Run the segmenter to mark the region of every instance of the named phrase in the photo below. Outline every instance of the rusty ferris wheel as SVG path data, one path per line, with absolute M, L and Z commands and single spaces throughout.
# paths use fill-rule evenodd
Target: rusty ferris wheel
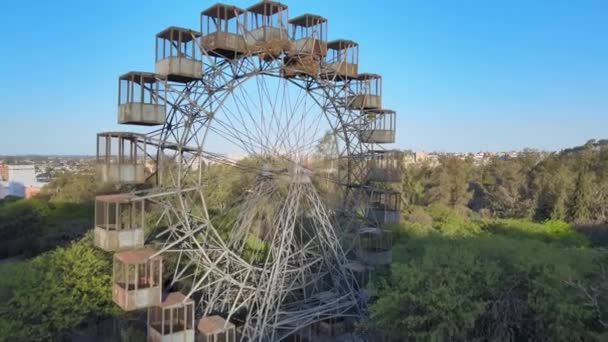
M 125 310 L 148 310 L 148 340 L 157 341 L 200 341 L 280 340 L 296 336 L 331 336 L 347 331 L 352 322 L 365 315 L 365 294 L 363 289 L 370 270 L 391 263 L 390 234 L 381 228 L 383 224 L 398 222 L 400 195 L 385 185 L 399 180 L 399 155 L 384 147 L 395 140 L 395 112 L 382 108 L 382 78 L 377 74 L 358 73 L 358 43 L 348 40 L 327 41 L 328 20 L 312 13 L 289 19 L 287 6 L 276 1 L 263 1 L 245 9 L 218 3 L 202 12 L 200 31 L 171 26 L 156 35 L 156 72 L 129 72 L 119 78 L 118 123 L 150 127 L 150 133 L 106 132 L 97 135 L 97 165 L 100 181 L 131 186 L 126 193 L 96 197 L 95 245 L 114 253 L 113 300 Z M 228 166 L 238 173 L 242 188 L 236 199 L 219 209 L 210 207 L 209 183 L 218 181 L 208 174 L 213 165 Z

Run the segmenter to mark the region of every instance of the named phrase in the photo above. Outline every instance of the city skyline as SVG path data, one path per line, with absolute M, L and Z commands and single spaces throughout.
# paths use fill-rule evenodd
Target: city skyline
M 387 1 L 381 6 L 365 1 L 333 1 L 329 3 L 317 0 L 303 3 L 288 1 L 291 17 L 310 11 L 329 17 L 329 39 L 348 38 L 361 43 L 361 71 L 384 74 L 385 105 L 398 113 L 397 142 L 393 148 L 415 150 L 461 152 L 521 150 L 525 147 L 552 151 L 582 144 L 589 139 L 607 137 L 603 131 L 608 123 L 607 91 L 608 87 L 608 45 L 601 41 L 608 31 L 604 18 L 608 5 L 597 0 L 576 3 L 515 1 L 499 5 L 477 1 L 455 4 L 433 4 L 421 1 L 399 2 Z M 20 38 L 0 47 L 5 60 L 0 66 L 0 71 L 10 80 L 4 84 L 0 150 L 1 155 L 33 154 L 90 155 L 95 154 L 95 132 L 119 129 L 116 120 L 117 77 L 128 70 L 154 70 L 154 35 L 170 24 L 198 29 L 199 13 L 214 2 L 186 2 L 174 7 L 160 1 L 135 1 L 124 3 L 113 1 L 84 3 L 64 1 L 68 5 L 20 3 L 0 12 L 3 28 L 20 27 Z M 228 1 L 245 8 L 248 1 Z

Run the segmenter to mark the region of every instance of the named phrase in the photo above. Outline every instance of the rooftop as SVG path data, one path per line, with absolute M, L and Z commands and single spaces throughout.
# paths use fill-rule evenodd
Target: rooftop
M 210 335 L 218 333 L 234 327 L 234 324 L 228 322 L 223 318 L 219 316 L 215 315 L 216 316 L 209 316 L 201 319 L 199 322 L 197 327 L 199 332 L 206 335 Z
M 96 135 L 99 137 L 108 137 L 121 138 L 125 138 L 146 139 L 146 137 L 144 134 L 132 132 L 101 132 Z
M 245 10 L 235 6 L 221 3 L 217 3 L 212 6 L 208 8 L 201 12 L 201 14 L 207 16 L 215 18 L 224 19 L 230 19 L 238 16 L 246 12 Z
M 307 27 L 315 26 L 316 25 L 327 22 L 327 19 L 319 15 L 306 13 L 307 14 L 304 14 L 289 20 L 288 23 L 289 23 L 296 26 Z
M 343 50 L 349 48 L 358 46 L 358 43 L 354 41 L 350 40 L 342 39 L 339 39 L 328 42 L 327 47 L 328 49 L 337 50 Z
M 382 77 L 381 75 L 372 73 L 360 73 L 357 78 L 359 80 L 368 80 L 381 79 Z
M 166 308 L 166 307 L 177 306 L 184 304 L 193 303 L 193 300 L 188 298 L 183 294 L 180 292 L 172 292 L 167 295 L 164 299 L 161 304 L 161 307 Z
M 369 109 L 365 110 L 365 113 L 378 114 L 393 114 L 397 113 L 393 110 L 389 109 Z
M 359 232 L 360 235 L 367 234 L 381 234 L 382 232 L 383 231 L 379 228 L 375 227 L 366 227 L 360 229 Z
M 275 1 L 264 0 L 247 8 L 247 11 L 252 12 L 257 14 L 268 15 L 272 15 L 284 10 L 288 9 L 288 6 L 279 2 Z
M 156 37 L 174 41 L 189 42 L 201 36 L 200 32 L 185 28 L 174 26 L 170 26 L 157 34 Z
M 403 153 L 399 150 L 395 149 L 392 149 L 388 150 L 372 150 L 368 152 L 371 154 L 381 155 L 388 154 L 399 154 Z
M 151 72 L 135 71 L 131 71 L 127 73 L 122 75 L 121 75 L 119 79 L 122 80 L 130 80 L 137 83 L 143 82 L 148 83 L 152 83 L 156 82 L 159 78 L 162 78 L 162 76 L 156 74 Z
M 351 261 L 345 265 L 346 268 L 354 272 L 364 272 L 368 269 L 367 268 L 362 262 L 358 261 Z
M 133 194 L 109 194 L 111 195 L 106 195 L 96 196 L 96 201 L 104 202 L 121 203 L 127 203 L 136 198 Z
M 140 263 L 147 261 L 155 254 L 158 252 L 150 249 L 141 249 L 139 250 L 133 250 L 121 252 L 115 254 L 115 258 L 125 264 Z

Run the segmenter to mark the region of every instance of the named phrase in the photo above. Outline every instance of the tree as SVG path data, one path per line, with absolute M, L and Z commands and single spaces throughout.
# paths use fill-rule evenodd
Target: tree
M 96 194 L 99 193 L 103 185 L 96 181 L 94 175 L 82 174 L 76 174 L 68 173 L 54 179 L 42 189 L 41 195 L 45 196 L 54 202 L 73 203 L 82 203 L 93 202 Z
M 471 177 L 473 165 L 471 160 L 463 160 L 457 157 L 448 156 L 439 158 L 440 165 L 432 172 L 426 198 L 427 204 L 437 203 L 453 207 L 463 207 L 467 206 L 472 197 L 472 192 L 469 184 Z
M 577 222 L 588 221 L 590 218 L 590 206 L 592 189 L 591 188 L 591 175 L 585 170 L 579 171 L 576 181 L 574 192 L 572 196 L 570 209 L 569 212 L 569 219 L 573 222 Z
M 108 257 L 85 242 L 78 242 L 66 248 L 59 248 L 51 252 L 45 253 L 22 265 L 18 273 L 9 275 L 14 278 L 11 298 L 0 305 L 0 339 L 10 337 L 14 340 L 58 340 L 61 336 L 85 321 L 118 314 L 117 307 L 113 304 L 111 296 L 111 263 Z
M 516 340 L 539 341 L 573 341 L 600 340 L 608 331 L 603 324 L 608 316 L 606 292 L 596 291 L 603 278 L 598 278 L 605 267 L 605 257 L 597 263 L 600 253 L 588 247 L 588 242 L 564 222 L 531 223 L 525 220 L 486 220 L 481 231 L 473 229 L 454 229 L 454 223 L 461 227 L 474 224 L 466 217 L 458 217 L 455 210 L 444 207 L 426 208 L 433 218 L 432 225 L 412 224 L 408 223 L 393 227 L 405 237 L 393 250 L 393 262 L 390 273 L 381 277 L 368 289 L 373 299 L 370 305 L 371 318 L 366 326 L 373 332 L 383 332 L 382 341 L 412 341 L 423 340 L 446 341 L 511 341 Z M 594 290 L 592 298 L 584 297 L 585 293 L 572 288 L 569 284 L 581 284 Z
M 532 200 L 529 195 L 528 176 L 533 161 L 523 157 L 519 158 L 505 160 L 498 158 L 494 158 L 484 170 L 481 187 L 483 190 L 483 207 L 488 209 L 498 217 L 529 217 L 532 211 Z
M 406 209 L 412 206 L 421 205 L 424 197 L 425 186 L 428 181 L 428 174 L 429 172 L 426 166 L 411 165 L 402 169 L 402 178 L 399 189 L 401 193 L 402 201 L 402 207 Z

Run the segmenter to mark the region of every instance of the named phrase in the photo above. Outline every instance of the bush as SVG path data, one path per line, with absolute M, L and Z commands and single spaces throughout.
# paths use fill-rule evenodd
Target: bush
M 94 249 L 84 242 L 78 242 L 66 248 L 60 248 L 37 257 L 16 267 L 12 265 L 2 269 L 2 280 L 0 284 L 5 301 L 0 306 L 0 340 L 8 339 L 17 340 L 55 340 L 85 321 L 119 313 L 111 298 L 111 259 L 103 253 Z
M 22 199 L 10 202 L 0 207 L 0 259 L 20 255 L 33 256 L 62 244 L 66 244 L 81 236 L 93 226 L 93 207 L 89 204 L 53 203 L 41 198 L 34 198 L 28 200 Z
M 559 244 L 563 246 L 589 246 L 589 241 L 583 235 L 574 230 L 572 226 L 564 221 L 556 220 L 550 220 L 543 223 L 537 223 L 526 220 L 516 219 L 501 219 L 495 220 L 487 221 L 483 229 L 489 232 L 499 234 L 520 238 L 527 238 L 536 239 L 545 242 Z
M 608 332 L 601 322 L 602 317 L 608 317 L 608 304 L 591 306 L 580 288 L 598 289 L 599 302 L 608 301 L 608 290 L 598 285 L 603 281 L 597 277 L 608 262 L 606 254 L 588 247 L 588 242 L 567 224 L 560 221 L 549 221 L 541 224 L 520 220 L 498 220 L 474 221 L 445 207 L 435 206 L 426 210 L 434 221 L 430 224 L 409 223 L 391 226 L 401 236 L 398 245 L 394 247 L 391 273 L 381 278 L 370 288 L 373 299 L 370 306 L 371 316 L 369 327 L 386 333 L 386 339 L 399 341 L 436 340 L 466 341 L 471 340 L 530 340 L 534 341 L 557 340 L 595 340 Z

